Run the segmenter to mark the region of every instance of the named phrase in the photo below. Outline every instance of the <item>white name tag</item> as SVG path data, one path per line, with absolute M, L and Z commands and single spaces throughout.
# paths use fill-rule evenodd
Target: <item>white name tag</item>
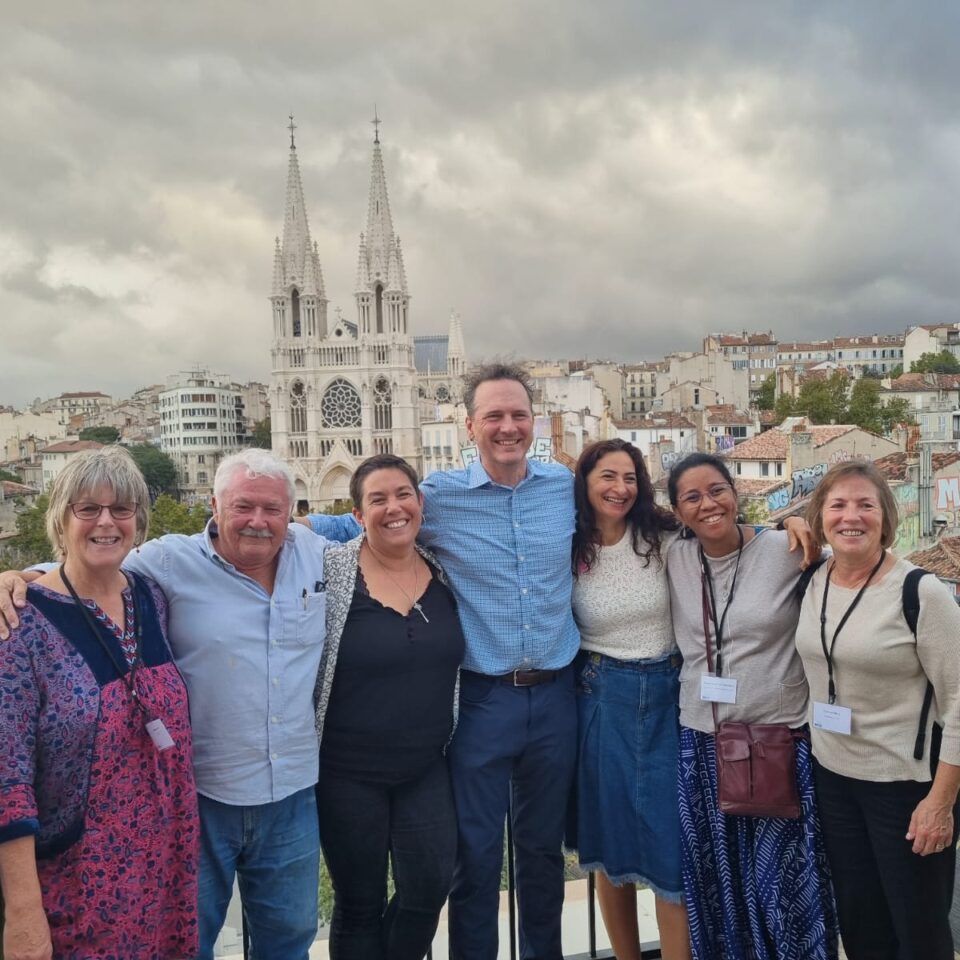
M 700 699 L 703 701 L 735 704 L 737 693 L 737 680 L 733 678 L 718 677 L 707 674 L 701 675 Z
M 162 751 L 174 747 L 174 742 L 161 719 L 155 719 L 145 723 L 145 728 L 158 751 Z
M 813 724 L 814 728 L 846 735 L 851 735 L 851 724 L 852 714 L 851 709 L 835 704 L 828 704 L 814 701 Z

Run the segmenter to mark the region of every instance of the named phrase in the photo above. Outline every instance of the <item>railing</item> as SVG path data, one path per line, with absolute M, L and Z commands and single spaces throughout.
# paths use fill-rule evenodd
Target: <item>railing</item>
M 511 817 L 508 817 L 506 825 L 507 841 L 506 845 L 508 909 L 509 921 L 509 960 L 518 960 L 518 927 L 513 835 Z M 586 953 L 564 955 L 566 960 L 605 960 L 614 956 L 611 950 L 598 950 L 597 943 L 596 890 L 594 873 L 588 875 L 587 917 L 588 925 L 588 949 Z M 648 942 L 641 944 L 641 960 L 656 960 L 662 956 L 659 942 Z M 245 912 L 242 921 L 242 939 L 244 960 L 249 960 L 249 934 Z M 433 952 L 431 947 L 427 952 L 426 960 L 433 960 Z

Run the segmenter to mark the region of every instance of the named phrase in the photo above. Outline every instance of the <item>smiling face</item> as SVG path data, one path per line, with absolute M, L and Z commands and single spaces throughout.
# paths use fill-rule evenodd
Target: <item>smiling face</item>
M 598 525 L 603 526 L 609 524 L 625 527 L 627 515 L 636 501 L 638 490 L 636 468 L 630 456 L 622 451 L 614 451 L 601 456 L 586 479 L 587 498 L 595 513 Z
M 882 546 L 883 512 L 877 487 L 864 476 L 852 475 L 834 483 L 826 496 L 821 514 L 824 537 L 834 552 L 835 561 L 842 565 L 860 566 L 876 561 Z
M 69 568 L 78 573 L 81 569 L 90 574 L 101 574 L 106 571 L 119 569 L 122 562 L 134 544 L 137 530 L 137 518 L 136 514 L 127 519 L 114 519 L 108 510 L 102 509 L 97 518 L 89 520 L 79 520 L 70 508 L 65 511 L 61 541 L 64 557 Z M 113 505 L 117 503 L 116 493 L 106 486 L 101 486 L 75 497 L 74 504 L 88 503 L 102 505 Z
M 353 511 L 355 516 L 365 529 L 369 545 L 377 552 L 399 554 L 409 551 L 420 529 L 422 518 L 422 497 L 407 475 L 401 469 L 385 468 L 371 472 L 363 480 L 361 505 Z
M 737 501 L 735 492 L 723 475 L 713 466 L 704 465 L 689 468 L 678 478 L 676 511 L 678 516 L 695 535 L 709 556 L 723 556 L 736 549 L 739 539 L 737 533 Z
M 482 465 L 492 480 L 503 485 L 514 486 L 526 476 L 526 454 L 531 445 L 533 437 L 533 419 L 530 401 L 522 384 L 514 380 L 490 380 L 482 383 L 476 388 L 472 414 L 466 418 L 466 426 L 471 437 L 476 443 Z
M 288 498 L 288 488 L 284 479 L 264 476 L 250 478 L 238 469 L 230 479 L 220 498 L 213 497 L 213 518 L 217 526 L 217 536 L 214 542 L 217 552 L 240 571 L 255 578 L 256 573 L 274 564 L 286 535 L 291 505 Z

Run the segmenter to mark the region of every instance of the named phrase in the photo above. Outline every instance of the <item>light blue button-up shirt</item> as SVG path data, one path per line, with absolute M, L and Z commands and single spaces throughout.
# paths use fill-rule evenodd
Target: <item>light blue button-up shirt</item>
M 563 466 L 527 460 L 527 476 L 514 488 L 493 482 L 478 459 L 468 469 L 434 473 L 420 485 L 425 501 L 421 541 L 438 555 L 454 590 L 467 643 L 464 668 L 482 673 L 501 674 L 520 668 L 558 669 L 569 664 L 576 654 L 581 640 L 572 615 L 571 543 L 575 525 L 571 472 Z
M 202 795 L 232 805 L 257 805 L 282 799 L 317 782 L 318 744 L 314 727 L 313 693 L 325 635 L 325 596 L 323 580 L 323 553 L 329 541 L 296 524 L 290 524 L 280 553 L 273 594 L 222 558 L 212 546 L 216 528 L 211 521 L 204 532 L 193 536 L 169 535 L 148 542 L 130 555 L 124 565 L 156 580 L 169 601 L 169 634 L 172 650 L 189 692 L 196 784 Z M 340 535 L 351 536 L 354 528 L 343 519 Z

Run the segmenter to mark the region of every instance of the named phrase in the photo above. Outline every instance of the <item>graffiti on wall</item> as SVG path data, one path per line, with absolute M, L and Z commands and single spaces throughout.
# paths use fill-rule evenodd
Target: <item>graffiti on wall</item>
M 960 477 L 951 477 L 937 479 L 937 502 L 936 509 L 939 511 L 960 509 Z
M 897 504 L 899 518 L 895 546 L 898 552 L 907 552 L 915 550 L 920 540 L 920 526 L 918 492 L 917 486 L 911 482 L 893 487 L 892 491 Z
M 791 500 L 811 494 L 828 470 L 828 464 L 822 463 L 812 466 L 803 468 L 792 473 L 791 477 L 792 483 Z
M 669 473 L 673 467 L 684 455 L 684 451 L 669 451 L 660 454 L 662 472 Z
M 732 436 L 724 435 L 714 437 L 716 453 L 721 454 L 733 449 L 736 444 L 736 438 Z
M 784 486 L 767 497 L 767 504 L 768 512 L 772 513 L 785 507 L 790 503 L 790 487 Z
M 842 449 L 838 449 L 832 453 L 828 459 L 829 465 L 834 465 L 838 463 L 843 463 L 848 461 L 852 458 L 848 450 Z

